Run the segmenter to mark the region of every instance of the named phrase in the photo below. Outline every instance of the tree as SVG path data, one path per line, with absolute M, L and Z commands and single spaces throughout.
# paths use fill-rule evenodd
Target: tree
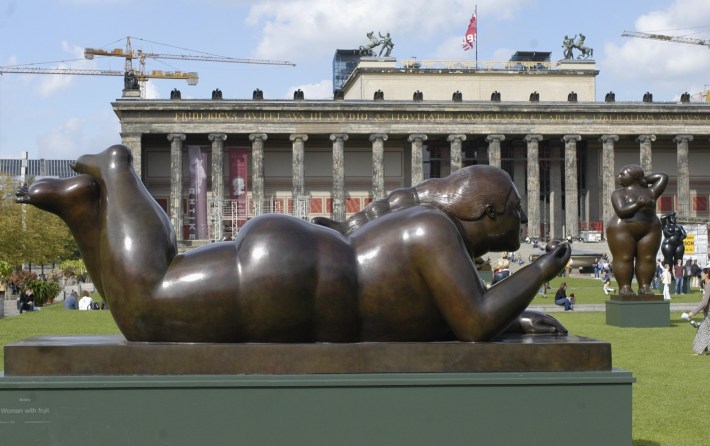
M 24 263 L 48 264 L 68 259 L 76 258 L 78 250 L 69 229 L 57 216 L 28 205 L 18 205 L 13 201 L 17 184 L 11 177 L 3 176 L 0 181 L 0 259 L 8 262 L 13 265 L 20 265 Z

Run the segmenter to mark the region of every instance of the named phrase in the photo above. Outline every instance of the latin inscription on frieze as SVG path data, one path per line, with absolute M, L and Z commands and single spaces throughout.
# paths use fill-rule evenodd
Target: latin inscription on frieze
M 651 121 L 674 122 L 687 122 L 710 121 L 710 114 L 654 113 L 620 113 L 616 114 L 602 113 L 529 113 L 463 112 L 459 113 L 445 112 L 368 112 L 364 111 L 354 112 L 306 111 L 243 111 L 229 112 L 199 111 L 197 112 L 176 112 L 173 119 L 178 122 L 230 122 L 394 122 L 444 123 L 465 122 L 532 122 L 569 121 L 600 122 L 647 122 Z

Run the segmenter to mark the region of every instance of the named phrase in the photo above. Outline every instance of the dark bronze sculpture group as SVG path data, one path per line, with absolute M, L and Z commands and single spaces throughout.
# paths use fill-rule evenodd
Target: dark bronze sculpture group
M 67 223 L 77 241 L 88 270 L 100 294 L 105 298 L 119 327 L 128 341 L 165 342 L 316 342 L 490 340 L 504 332 L 545 333 L 566 333 L 565 329 L 551 316 L 526 310 L 541 285 L 555 277 L 566 264 L 572 251 L 567 243 L 551 245 L 548 253 L 489 289 L 478 275 L 473 259 L 491 251 L 515 251 L 520 247 L 520 224 L 526 222 L 519 195 L 506 171 L 481 164 L 460 169 L 445 178 L 428 180 L 411 188 L 398 190 L 342 223 L 322 218 L 312 223 L 286 215 L 272 214 L 253 218 L 241 229 L 235 241 L 214 243 L 178 255 L 175 235 L 166 214 L 147 191 L 133 169 L 130 149 L 118 144 L 99 154 L 81 156 L 72 167 L 80 174 L 68 179 L 45 178 L 19 190 L 17 200 L 56 214 Z M 650 203 L 665 182 L 650 189 L 639 184 L 634 198 L 619 198 L 619 208 L 635 208 L 617 222 L 617 236 L 619 247 L 654 247 L 638 235 L 657 224 L 650 217 Z

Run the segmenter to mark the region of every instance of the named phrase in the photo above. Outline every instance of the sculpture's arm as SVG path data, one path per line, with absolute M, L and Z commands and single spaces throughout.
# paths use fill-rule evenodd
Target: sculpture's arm
M 611 198 L 612 206 L 617 216 L 622 219 L 631 217 L 645 204 L 640 200 L 636 200 L 629 203 L 626 202 L 626 196 L 633 192 L 628 187 L 614 191 Z
M 561 244 L 551 252 L 540 257 L 534 262 L 488 290 L 483 287 L 472 262 L 459 237 L 452 232 L 444 234 L 439 233 L 434 237 L 427 237 L 428 243 L 423 243 L 413 251 L 413 259 L 418 266 L 418 270 L 426 282 L 442 315 L 457 338 L 466 341 L 479 341 L 488 340 L 497 335 L 517 319 L 533 299 L 543 282 L 547 282 L 556 276 L 568 261 L 571 251 L 568 244 Z
M 664 191 L 667 185 L 668 181 L 668 175 L 664 173 L 652 173 L 646 176 L 645 179 L 649 185 L 649 187 L 652 191 L 655 198 L 660 197 Z

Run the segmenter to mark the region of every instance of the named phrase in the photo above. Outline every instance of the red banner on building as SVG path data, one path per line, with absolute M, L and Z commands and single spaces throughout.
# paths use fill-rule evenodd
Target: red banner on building
M 247 196 L 249 189 L 248 175 L 249 149 L 245 148 L 231 148 L 229 151 L 229 181 L 230 199 L 237 201 L 237 215 L 233 216 L 237 219 L 237 226 L 240 227 L 247 221 Z

